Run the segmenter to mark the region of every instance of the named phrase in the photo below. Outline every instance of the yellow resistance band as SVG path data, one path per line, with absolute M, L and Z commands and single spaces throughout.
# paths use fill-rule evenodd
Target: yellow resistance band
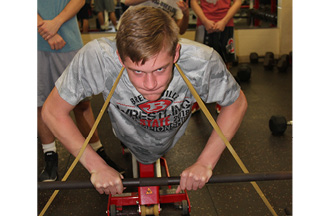
M 194 88 L 188 79 L 184 74 L 180 67 L 176 64 L 175 65 L 179 72 L 182 77 L 186 83 L 197 102 L 212 126 L 224 143 L 244 173 L 249 173 L 249 172 L 236 152 L 232 146 L 222 132 L 214 119 L 211 115 L 207 108 Z M 265 204 L 268 208 L 272 214 L 272 215 L 277 216 L 276 212 L 274 210 L 269 202 L 259 187 L 256 182 L 250 182 Z
M 73 162 L 71 166 L 68 170 L 64 176 L 61 181 L 66 181 L 66 180 L 69 176 L 78 162 L 95 131 L 103 115 L 106 110 L 110 100 L 115 90 L 123 72 L 124 68 L 125 67 L 122 67 L 117 78 L 116 79 L 114 84 L 111 89 L 107 98 L 102 108 L 99 113 L 95 122 L 89 134 L 85 140 L 83 145 L 80 150 L 77 156 Z M 55 190 L 48 201 L 39 215 L 39 216 L 43 216 L 46 211 L 56 196 L 58 194 L 59 190 Z

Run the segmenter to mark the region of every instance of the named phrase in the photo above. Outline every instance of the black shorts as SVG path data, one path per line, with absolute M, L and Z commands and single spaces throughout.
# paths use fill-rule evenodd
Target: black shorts
M 90 3 L 85 3 L 85 4 L 80 10 L 77 14 L 77 19 L 79 20 L 86 19 L 90 19 L 92 16 L 92 11 Z
M 221 56 L 226 63 L 235 61 L 235 50 L 234 41 L 233 37 L 234 29 L 233 27 L 225 27 L 224 31 L 222 32 L 214 32 L 209 34 L 208 35 L 206 29 L 205 32 L 204 37 L 204 41 L 203 43 L 209 46 L 214 48 Z

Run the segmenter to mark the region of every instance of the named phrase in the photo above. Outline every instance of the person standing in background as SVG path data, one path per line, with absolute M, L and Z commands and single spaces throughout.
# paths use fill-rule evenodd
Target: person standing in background
M 105 25 L 104 13 L 105 9 L 108 13 L 109 18 L 113 25 L 114 25 L 115 29 L 117 29 L 117 19 L 115 13 L 115 5 L 114 0 L 94 0 L 94 10 L 98 13 L 97 15 L 100 26 L 100 30 L 103 31 L 108 30 L 108 26 Z
M 230 0 L 191 0 L 191 7 L 197 16 L 197 25 L 195 39 L 197 41 L 207 45 L 215 49 L 219 53 L 226 65 L 229 70 L 231 64 L 235 59 L 234 31 L 234 23 L 233 18 L 236 12 L 240 9 L 242 2 L 241 0 L 234 0 L 232 5 Z M 192 112 L 194 113 L 200 109 L 198 104 L 194 104 Z M 217 103 L 216 108 L 217 113 L 220 113 L 221 108 Z
M 197 0 L 191 0 L 191 7 L 197 16 L 198 17 L 197 22 L 196 41 L 201 42 L 213 48 L 220 54 L 229 69 L 230 63 L 234 61 L 235 55 L 235 51 L 233 35 L 234 35 L 234 25 L 233 18 L 236 12 L 240 9 L 242 2 L 241 0 L 234 0 L 232 5 L 230 0 L 200 0 L 200 5 Z
M 89 27 L 89 19 L 92 13 L 91 5 L 91 1 L 93 0 L 86 0 L 84 5 L 77 14 L 77 19 L 78 19 L 80 31 L 83 33 L 88 33 Z
M 84 0 L 38 0 L 38 5 L 37 24 L 38 32 L 37 36 L 38 42 L 37 65 L 37 91 L 38 133 L 42 146 L 45 158 L 45 167 L 39 176 L 39 181 L 55 181 L 58 177 L 58 155 L 56 151 L 56 144 L 55 137 L 52 132 L 45 124 L 42 117 L 42 108 L 44 103 L 54 86 L 56 81 L 60 76 L 78 51 L 82 48 L 83 44 L 77 21 L 76 14 L 84 4 Z M 79 129 L 84 137 L 87 137 L 94 122 L 94 118 L 90 102 L 90 96 L 81 101 L 74 109 L 75 118 Z M 97 130 L 90 140 L 90 144 L 95 151 L 111 166 L 115 166 L 117 170 L 122 171 L 106 154 L 98 136 Z

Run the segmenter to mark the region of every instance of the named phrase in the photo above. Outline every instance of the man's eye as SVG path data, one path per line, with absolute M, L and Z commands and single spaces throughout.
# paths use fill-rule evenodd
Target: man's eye
M 162 72 L 164 69 L 165 68 L 160 68 L 155 71 L 159 72 Z
M 143 71 L 134 70 L 134 73 L 139 74 L 143 73 L 141 72 Z

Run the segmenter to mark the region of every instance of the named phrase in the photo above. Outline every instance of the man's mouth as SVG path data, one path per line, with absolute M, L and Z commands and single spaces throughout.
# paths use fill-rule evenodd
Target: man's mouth
M 159 99 L 160 99 L 161 95 L 162 94 L 142 94 L 144 98 L 148 100 L 149 101 L 155 101 Z

